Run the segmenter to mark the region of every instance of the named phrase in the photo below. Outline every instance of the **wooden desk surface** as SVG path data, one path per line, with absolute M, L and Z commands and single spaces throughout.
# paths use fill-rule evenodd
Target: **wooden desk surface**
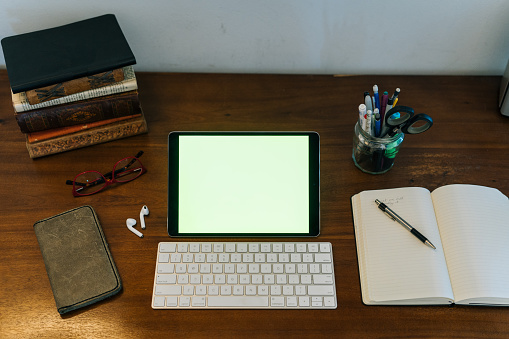
M 352 195 L 363 190 L 410 186 L 421 186 L 432 190 L 445 184 L 466 183 L 493 186 L 509 196 L 509 119 L 499 113 L 497 103 L 500 77 L 390 76 L 357 76 L 347 77 L 292 75 L 254 75 L 138 73 L 140 99 L 150 128 L 147 134 L 33 160 L 28 157 L 24 139 L 14 119 L 6 71 L 0 71 L 1 208 L 0 237 L 0 338 L 35 337 L 115 337 L 119 338 L 192 337 L 306 337 L 322 335 L 353 338 L 380 337 L 472 337 L 509 337 L 509 309 L 491 307 L 436 306 L 395 307 L 362 305 L 350 199 Z M 338 305 L 337 310 L 175 310 L 155 311 L 150 307 L 157 243 L 170 240 L 166 233 L 167 171 L 167 134 L 174 130 L 315 130 L 321 135 L 321 234 L 318 240 L 333 242 Z M 32 226 L 38 220 L 86 204 L 93 206 L 99 217 L 124 285 L 123 291 L 112 298 L 62 317 L 57 312 L 42 258 Z M 384 175 L 376 176 L 364 174 L 354 166 L 351 156 L 353 128 L 364 91 L 372 88 L 376 82 L 383 91 L 401 87 L 400 102 L 432 116 L 436 123 L 430 131 L 417 136 L 407 136 L 397 157 L 394 168 Z M 74 199 L 65 180 L 84 170 L 108 171 L 119 158 L 135 154 L 139 150 L 145 150 L 142 160 L 149 173 L 126 185 L 117 185 L 100 194 Z M 126 229 L 125 220 L 129 217 L 137 218 L 143 203 L 150 208 L 144 239 L 139 239 Z

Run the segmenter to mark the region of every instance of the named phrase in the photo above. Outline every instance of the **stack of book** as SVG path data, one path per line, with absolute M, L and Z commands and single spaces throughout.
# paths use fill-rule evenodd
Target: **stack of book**
M 45 30 L 7 37 L 1 41 L 11 88 L 15 119 L 26 139 L 26 144 L 30 157 L 34 158 L 135 135 L 147 132 L 147 125 L 138 97 L 136 77 L 132 65 L 137 63 L 114 15 L 109 14 Z

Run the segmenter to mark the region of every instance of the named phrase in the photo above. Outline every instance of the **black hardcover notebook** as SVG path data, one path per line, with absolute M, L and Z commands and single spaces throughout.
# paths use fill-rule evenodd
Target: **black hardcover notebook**
M 120 27 L 115 16 L 111 13 L 101 16 L 53 28 L 3 38 L 1 42 L 12 92 L 16 93 L 38 88 L 135 64 L 136 60 Z
M 34 229 L 40 248 L 58 311 L 61 314 L 89 305 L 118 293 L 122 288 L 121 280 L 114 262 L 97 216 L 92 207 L 85 205 L 34 223 Z

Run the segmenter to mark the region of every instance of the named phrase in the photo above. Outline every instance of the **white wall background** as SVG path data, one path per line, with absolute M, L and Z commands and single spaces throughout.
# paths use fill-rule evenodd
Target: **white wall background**
M 145 0 L 0 0 L 0 38 L 41 29 L 53 27 L 108 13 L 115 14 L 137 59 L 136 71 L 197 72 L 301 73 L 328 74 L 396 74 L 501 75 L 509 57 L 509 0 L 384 0 Z M 0 52 L 0 68 L 6 68 L 2 52 Z

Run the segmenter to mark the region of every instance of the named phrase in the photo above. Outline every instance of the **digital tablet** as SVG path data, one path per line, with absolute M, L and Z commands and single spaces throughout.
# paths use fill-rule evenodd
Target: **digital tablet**
M 171 132 L 168 137 L 168 207 L 167 226 L 169 235 L 177 237 L 287 237 L 318 236 L 320 229 L 320 160 L 319 135 L 315 132 Z

